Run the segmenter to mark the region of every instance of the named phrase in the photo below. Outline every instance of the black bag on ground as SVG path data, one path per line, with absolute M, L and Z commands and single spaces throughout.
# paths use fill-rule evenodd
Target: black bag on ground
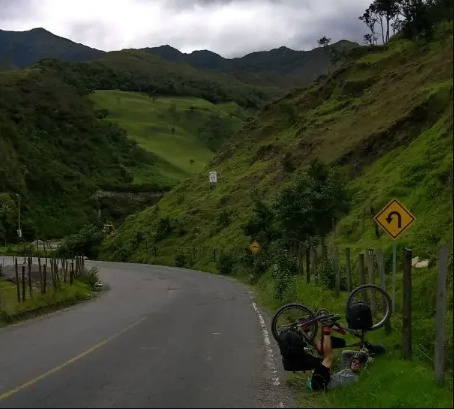
M 307 344 L 303 337 L 293 330 L 288 329 L 283 331 L 279 334 L 278 343 L 282 357 L 282 361 L 284 370 L 296 372 L 297 371 L 304 371 L 313 370 L 322 361 L 304 350 Z
M 373 319 L 371 309 L 365 302 L 359 301 L 351 304 L 347 310 L 346 317 L 347 322 L 350 329 L 357 330 L 362 330 L 366 331 L 371 329 L 373 325 Z

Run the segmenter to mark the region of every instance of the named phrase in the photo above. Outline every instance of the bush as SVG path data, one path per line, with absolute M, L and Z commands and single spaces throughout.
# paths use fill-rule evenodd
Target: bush
M 96 284 L 99 283 L 99 274 L 98 276 L 99 270 L 95 267 L 88 270 L 82 270 L 78 277 L 77 277 L 79 281 L 89 285 L 92 290 L 96 290 L 97 288 Z
M 326 289 L 333 290 L 335 289 L 336 276 L 335 271 L 335 265 L 334 258 L 329 256 L 321 258 L 321 259 L 319 264 L 316 269 L 315 273 L 318 277 L 319 281 Z M 340 278 L 340 291 L 346 291 L 347 287 L 346 272 L 344 267 L 340 266 L 339 268 Z
M 66 237 L 58 251 L 58 255 L 61 256 L 71 257 L 77 254 L 84 255 L 90 258 L 96 258 L 98 255 L 99 247 L 104 237 L 104 233 L 95 226 L 91 225 L 87 225 L 82 228 L 79 233 Z
M 272 271 L 274 298 L 283 303 L 292 302 L 296 300 L 297 296 L 296 281 L 296 277 L 298 270 L 296 259 L 289 254 L 282 242 L 279 241 L 272 244 L 269 251 Z
M 220 231 L 224 228 L 228 226 L 231 222 L 231 218 L 230 216 L 231 212 L 227 210 L 223 209 L 219 214 L 216 222 L 217 230 Z
M 257 254 L 253 254 L 247 247 L 240 259 L 241 264 L 244 266 L 250 275 L 250 284 L 256 284 L 260 278 L 270 267 L 270 263 L 268 255 L 263 251 L 258 252 Z
M 223 253 L 218 259 L 216 265 L 219 274 L 223 275 L 227 275 L 232 273 L 235 263 L 235 258 L 232 254 L 228 253 Z
M 273 291 L 273 295 L 275 299 L 279 301 L 283 304 L 295 301 L 297 297 L 297 293 L 296 276 L 290 271 L 284 267 L 281 267 L 277 264 L 272 265 Z
M 184 254 L 181 253 L 176 255 L 174 265 L 177 267 L 183 267 L 186 265 L 187 261 L 185 254 Z
M 157 242 L 169 236 L 172 231 L 172 225 L 171 221 L 169 217 L 164 217 L 166 218 L 160 218 L 157 225 L 155 239 Z

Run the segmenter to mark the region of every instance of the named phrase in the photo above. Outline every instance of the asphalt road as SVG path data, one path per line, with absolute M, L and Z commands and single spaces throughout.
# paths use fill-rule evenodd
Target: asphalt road
M 60 407 L 89 408 L 132 407 L 190 408 L 201 407 L 233 408 L 246 407 L 295 407 L 291 392 L 287 388 L 281 374 L 273 371 L 275 362 L 280 367 L 273 340 L 270 350 L 259 314 L 254 308 L 248 288 L 228 278 L 187 270 L 134 264 L 96 263 L 100 270 L 101 280 L 109 284 L 110 289 L 95 299 L 62 311 L 0 330 L 0 407 L 56 408 Z M 262 312 L 267 328 L 269 324 L 267 316 Z

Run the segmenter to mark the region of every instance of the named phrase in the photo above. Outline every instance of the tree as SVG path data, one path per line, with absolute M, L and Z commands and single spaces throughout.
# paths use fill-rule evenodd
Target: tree
M 374 45 L 374 39 L 372 35 L 372 34 L 369 33 L 364 35 L 364 43 L 370 45 Z
M 331 41 L 331 38 L 326 37 L 328 36 L 324 36 L 317 40 L 318 45 L 321 47 L 325 48 L 330 45 Z
M 317 42 L 319 46 L 324 48 L 325 50 L 329 46 L 331 42 L 331 38 L 326 37 L 328 36 L 324 36 L 317 40 Z M 330 72 L 330 64 L 328 64 L 327 67 L 328 75 Z
M 262 247 L 266 246 L 271 242 L 279 237 L 279 234 L 274 227 L 275 216 L 272 208 L 263 202 L 258 196 L 259 195 L 253 193 L 252 198 L 253 206 L 253 217 L 245 224 L 242 227 L 244 234 L 252 239 L 261 242 Z
M 398 15 L 399 9 L 398 5 L 396 0 L 375 0 L 373 4 L 375 11 L 380 17 L 381 21 L 383 21 L 383 16 L 386 22 L 386 27 L 385 34 L 382 38 L 384 43 L 388 42 L 390 38 L 390 29 L 391 21 Z
M 279 230 L 290 241 L 306 242 L 312 238 L 323 238 L 332 230 L 332 220 L 346 213 L 349 208 L 350 194 L 342 175 L 337 168 L 332 168 L 318 160 L 314 160 L 310 165 L 308 170 L 289 185 L 281 190 L 273 206 L 276 222 Z
M 359 20 L 363 21 L 367 26 L 371 32 L 369 37 L 368 35 L 367 39 L 370 41 L 371 45 L 377 44 L 376 43 L 376 35 L 375 28 L 377 21 L 377 17 L 371 9 L 371 7 L 369 7 L 359 18 Z
M 5 240 L 8 236 L 12 236 L 16 226 L 17 205 L 15 201 L 11 195 L 7 193 L 0 193 L 0 239 Z

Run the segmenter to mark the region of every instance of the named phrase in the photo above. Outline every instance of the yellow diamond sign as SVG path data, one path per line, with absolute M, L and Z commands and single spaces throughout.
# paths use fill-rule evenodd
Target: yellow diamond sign
M 393 239 L 397 239 L 410 225 L 414 222 L 415 218 L 397 199 L 394 199 L 384 207 L 384 209 L 377 214 L 374 219 Z
M 259 243 L 256 241 L 254 241 L 250 246 L 250 250 L 255 253 L 256 252 L 260 251 L 261 247 Z

